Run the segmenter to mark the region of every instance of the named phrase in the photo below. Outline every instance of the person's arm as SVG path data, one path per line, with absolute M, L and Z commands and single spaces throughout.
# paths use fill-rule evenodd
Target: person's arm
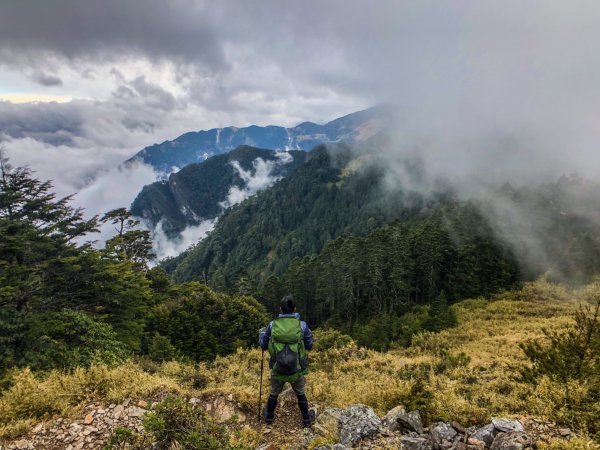
M 304 345 L 306 350 L 308 351 L 312 349 L 314 343 L 314 339 L 311 331 L 306 323 L 307 322 L 302 322 L 303 335 Z
M 265 328 L 261 329 L 259 333 L 259 346 L 264 350 L 268 350 L 268 346 L 271 334 L 272 323 L 268 323 L 270 324 Z

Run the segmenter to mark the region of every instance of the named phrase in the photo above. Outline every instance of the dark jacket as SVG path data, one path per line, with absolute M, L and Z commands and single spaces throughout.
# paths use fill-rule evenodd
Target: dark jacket
M 305 321 L 301 321 L 301 328 L 303 336 L 304 344 L 306 350 L 312 350 L 314 340 L 311 331 Z M 259 344 L 262 349 L 268 350 L 268 346 L 271 335 L 272 325 L 273 322 L 270 322 L 268 326 L 260 331 L 259 336 Z M 279 314 L 278 318 L 287 317 L 294 317 L 300 319 L 300 313 L 293 313 L 291 314 Z

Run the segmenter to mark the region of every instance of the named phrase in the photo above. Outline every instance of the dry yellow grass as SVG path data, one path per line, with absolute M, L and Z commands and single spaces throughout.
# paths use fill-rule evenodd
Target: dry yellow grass
M 478 299 L 468 300 L 452 306 L 458 318 L 458 327 L 438 333 L 425 333 L 416 337 L 411 348 L 382 353 L 351 346 L 313 353 L 307 389 L 309 399 L 322 405 L 344 407 L 353 403 L 365 403 L 381 414 L 400 404 L 420 407 L 430 420 L 445 419 L 457 420 L 466 425 L 482 423 L 494 415 L 529 416 L 561 421 L 577 429 L 582 422 L 564 410 L 564 387 L 544 378 L 537 387 L 518 381 L 516 366 L 527 363 L 518 344 L 527 340 L 542 337 L 542 328 L 559 329 L 572 323 L 572 316 L 586 290 L 569 294 L 565 289 L 542 282 L 525 285 L 522 290 L 503 294 L 492 300 Z M 54 414 L 69 415 L 95 397 L 109 402 L 132 398 L 149 398 L 159 392 L 170 392 L 187 396 L 209 396 L 217 394 L 232 394 L 247 407 L 255 408 L 259 384 L 261 352 L 255 349 L 247 350 L 239 349 L 236 354 L 216 359 L 213 363 L 194 366 L 172 362 L 155 367 L 152 374 L 133 362 L 114 368 L 99 366 L 77 370 L 69 374 L 54 372 L 44 375 L 35 375 L 26 370 L 16 373 L 12 388 L 0 396 L 0 438 L 18 434 L 42 417 Z M 586 387 L 574 382 L 570 393 L 575 399 L 585 393 Z M 549 450 L 561 450 L 560 443 L 545 447 Z M 268 391 L 268 373 L 265 369 L 264 391 Z M 470 359 L 451 359 L 462 352 Z

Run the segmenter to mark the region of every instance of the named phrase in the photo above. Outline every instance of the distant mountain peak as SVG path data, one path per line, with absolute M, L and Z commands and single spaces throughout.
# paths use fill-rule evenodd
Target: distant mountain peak
M 169 173 L 193 163 L 205 160 L 210 156 L 228 152 L 241 145 L 245 145 L 274 150 L 300 150 L 307 151 L 320 144 L 338 142 L 352 143 L 366 140 L 384 128 L 391 112 L 389 105 L 380 104 L 370 108 L 345 115 L 321 125 L 308 120 L 290 128 L 274 125 L 263 126 L 253 125 L 242 127 L 231 126 L 185 133 L 175 139 L 146 147 L 131 158 L 128 162 L 141 161 L 152 166 L 156 170 L 163 173 Z

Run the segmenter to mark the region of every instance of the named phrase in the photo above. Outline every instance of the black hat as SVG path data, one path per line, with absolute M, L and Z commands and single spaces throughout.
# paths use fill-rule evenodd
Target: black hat
M 290 314 L 294 312 L 295 310 L 295 304 L 292 296 L 290 295 L 286 295 L 288 296 L 283 297 L 280 303 L 281 311 L 284 314 Z

